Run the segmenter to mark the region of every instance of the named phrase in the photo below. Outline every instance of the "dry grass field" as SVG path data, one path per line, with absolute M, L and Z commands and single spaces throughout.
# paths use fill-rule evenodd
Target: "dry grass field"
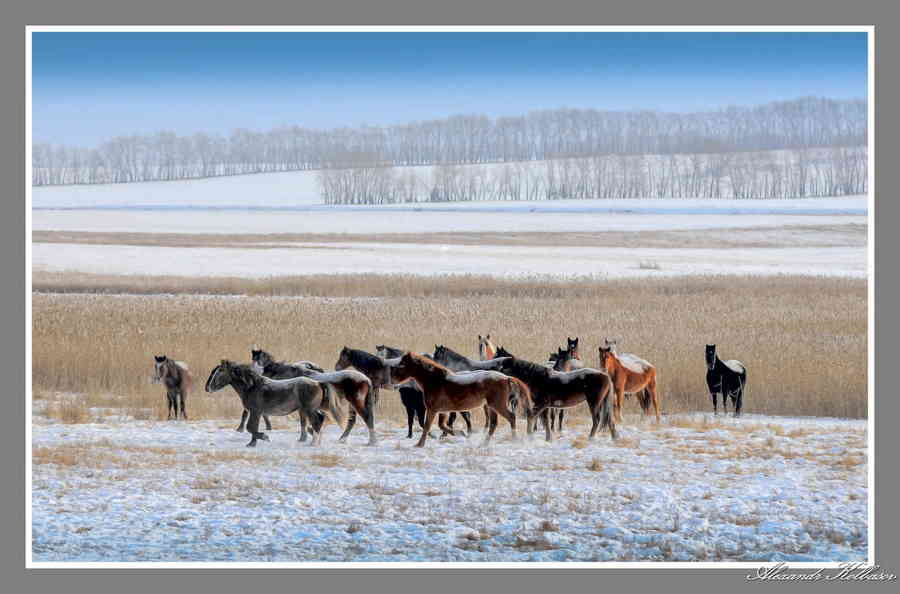
M 738 358 L 748 366 L 748 391 L 743 405 L 746 413 L 864 418 L 867 404 L 866 284 L 864 280 L 789 276 L 761 277 L 730 276 L 618 281 L 507 280 L 485 277 L 432 277 L 365 275 L 297 277 L 266 280 L 120 277 L 35 273 L 34 289 L 33 300 L 33 378 L 35 411 L 71 424 L 95 420 L 113 409 L 137 419 L 161 419 L 166 415 L 164 389 L 150 383 L 154 353 L 186 361 L 194 372 L 195 388 L 186 405 L 192 419 L 235 419 L 241 414 L 238 401 L 230 389 L 211 395 L 202 390 L 208 372 L 222 357 L 247 362 L 251 346 L 257 345 L 286 360 L 309 359 L 331 369 L 343 345 L 374 351 L 376 343 L 430 352 L 438 342 L 475 357 L 477 335 L 488 333 L 517 356 L 541 362 L 569 336 L 581 336 L 582 354 L 589 365 L 597 365 L 596 349 L 603 337 L 617 337 L 621 351 L 636 353 L 654 363 L 659 371 L 663 413 L 711 411 L 705 384 L 704 344 L 716 342 L 723 358 Z M 383 392 L 377 422 L 406 423 L 398 395 Z M 625 412 L 636 412 L 637 403 L 628 401 Z

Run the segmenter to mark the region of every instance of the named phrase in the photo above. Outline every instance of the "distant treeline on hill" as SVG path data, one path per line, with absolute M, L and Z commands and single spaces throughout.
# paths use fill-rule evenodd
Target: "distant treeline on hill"
M 798 155 L 812 149 L 863 147 L 867 144 L 867 101 L 809 98 L 750 107 L 733 107 L 697 113 L 666 113 L 650 111 L 602 111 L 590 109 L 562 109 L 531 112 L 525 116 L 489 118 L 483 115 L 464 115 L 392 126 L 317 130 L 293 126 L 258 132 L 241 129 L 226 137 L 201 133 L 183 137 L 170 132 L 116 137 L 94 148 L 33 144 L 33 185 L 92 184 L 188 179 L 228 175 L 305 170 L 388 170 L 392 167 L 427 165 L 452 172 L 452 166 L 541 161 L 576 167 L 583 163 L 617 168 L 624 187 L 614 195 L 630 195 L 638 188 L 665 188 L 657 174 L 649 171 L 641 182 L 632 171 L 641 166 L 637 156 L 649 155 L 679 172 L 685 163 L 708 170 L 709 186 L 699 182 L 700 174 L 695 171 L 686 186 L 705 195 L 722 194 L 720 170 L 731 168 L 731 185 L 743 174 L 755 181 L 762 171 L 745 172 L 747 167 L 774 167 L 770 159 L 728 156 L 733 154 L 762 155 L 782 150 L 792 155 L 785 163 L 794 163 Z M 859 151 L 818 151 L 814 167 L 831 170 L 838 176 L 848 163 L 830 163 L 831 159 L 859 158 Z M 449 183 L 427 189 L 425 199 L 446 200 L 461 195 L 478 200 L 475 194 L 458 189 Z M 529 190 L 525 193 L 576 196 L 604 193 L 559 184 L 547 177 L 549 186 L 560 190 Z M 730 190 L 737 193 L 786 195 L 786 184 L 761 182 L 761 190 Z M 323 175 L 323 193 L 341 202 L 328 175 Z M 855 194 L 859 189 L 859 181 L 825 184 L 836 192 L 849 183 Z M 403 200 L 402 196 L 382 196 L 380 202 Z M 555 175 L 555 165 L 546 165 L 546 177 Z M 505 196 L 521 195 L 515 191 L 497 190 Z M 818 186 L 803 195 L 819 195 Z M 736 182 L 741 188 L 758 182 Z M 796 174 L 783 171 L 777 179 Z

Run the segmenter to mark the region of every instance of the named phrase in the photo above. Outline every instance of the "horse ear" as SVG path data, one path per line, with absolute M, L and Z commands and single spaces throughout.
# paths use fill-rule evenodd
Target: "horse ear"
M 482 338 L 480 334 L 478 334 L 478 340 L 480 341 Z
M 486 337 L 486 339 L 490 340 L 490 334 L 487 334 Z

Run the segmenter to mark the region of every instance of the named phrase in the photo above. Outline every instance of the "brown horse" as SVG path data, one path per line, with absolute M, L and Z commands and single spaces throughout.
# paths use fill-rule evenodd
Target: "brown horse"
M 655 367 L 645 360 L 633 355 L 615 352 L 615 342 L 606 341 L 606 347 L 599 347 L 600 368 L 608 373 L 612 380 L 615 392 L 615 412 L 618 422 L 621 422 L 621 411 L 625 394 L 637 393 L 642 410 L 642 414 L 646 415 L 649 411 L 651 402 L 654 408 L 657 421 L 660 422 L 659 402 L 657 388 L 657 372 Z
M 373 384 L 366 375 L 354 369 L 346 369 L 333 372 L 308 372 L 306 376 L 321 383 L 330 385 L 335 393 L 347 401 L 350 406 L 350 414 L 349 419 L 339 441 L 345 442 L 355 423 L 357 415 L 361 417 L 368 428 L 369 440 L 368 445 L 375 445 L 377 441 L 374 425 L 374 411 L 375 405 Z
M 410 378 L 415 379 L 423 389 L 426 408 L 426 417 L 422 435 L 416 447 L 423 447 L 435 418 L 439 412 L 468 411 L 487 405 L 490 413 L 490 426 L 483 444 L 489 442 L 496 428 L 499 414 L 510 423 L 513 437 L 516 437 L 516 418 L 513 410 L 521 403 L 527 411 L 533 408 L 530 391 L 524 382 L 495 371 L 479 371 L 464 373 L 455 373 L 440 364 L 413 353 L 406 353 L 391 370 L 392 380 L 398 383 Z M 449 430 L 444 425 L 441 430 Z
M 174 410 L 174 418 L 178 419 L 178 401 L 180 397 L 181 414 L 183 419 L 187 419 L 185 405 L 186 396 L 193 384 L 193 378 L 186 363 L 170 359 L 164 355 L 154 356 L 155 362 L 155 374 L 153 378 L 153 383 L 163 383 L 166 389 L 168 404 L 168 419 L 172 419 Z

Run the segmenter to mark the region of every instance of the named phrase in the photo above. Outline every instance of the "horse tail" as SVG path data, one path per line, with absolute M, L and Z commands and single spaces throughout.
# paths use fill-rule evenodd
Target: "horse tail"
M 613 412 L 614 408 L 615 392 L 611 380 L 607 385 L 607 392 L 603 399 L 603 403 L 601 406 L 601 424 L 600 429 L 609 428 L 612 439 L 617 439 L 617 434 Z
M 328 411 L 339 426 L 343 426 L 343 414 L 337 402 L 337 396 L 329 384 L 322 382 L 319 384 L 323 392 L 322 399 L 322 404 Z
M 530 388 L 521 380 L 510 376 L 508 379 L 510 387 L 509 408 L 513 411 L 517 411 L 520 403 L 527 415 L 533 408 L 533 403 Z

